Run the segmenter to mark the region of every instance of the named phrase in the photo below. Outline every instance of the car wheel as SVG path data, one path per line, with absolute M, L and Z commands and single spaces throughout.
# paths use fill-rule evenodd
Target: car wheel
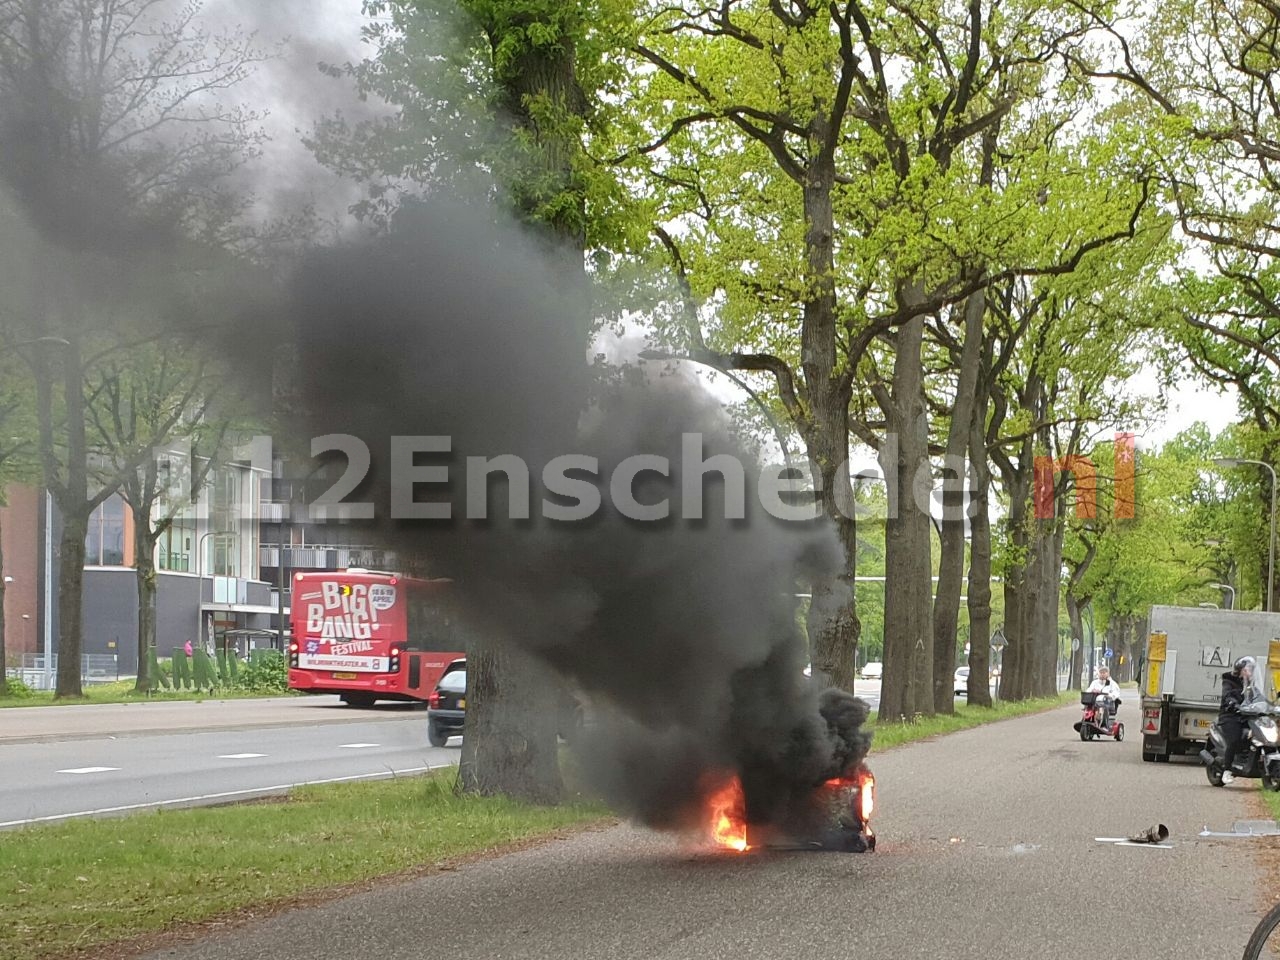
M 446 746 L 449 735 L 436 721 L 432 720 L 428 722 L 428 740 L 430 744 L 435 747 L 442 747 Z

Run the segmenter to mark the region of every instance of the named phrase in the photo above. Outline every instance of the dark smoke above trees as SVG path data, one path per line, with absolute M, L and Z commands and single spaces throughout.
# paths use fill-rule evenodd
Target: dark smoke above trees
M 58 697 L 80 696 L 81 592 L 88 518 L 152 457 L 151 447 L 168 440 L 186 412 L 159 418 L 160 433 L 136 438 L 123 458 L 97 448 L 88 428 L 93 402 L 91 386 L 99 363 L 126 357 L 164 325 L 176 326 L 187 295 L 178 278 L 209 267 L 210 249 L 242 239 L 239 219 L 249 200 L 219 187 L 252 154 L 262 138 L 255 113 L 221 101 L 264 56 L 245 32 L 210 33 L 202 24 L 199 2 L 176 7 L 165 0 L 3 0 L 0 4 L 0 186 L 16 211 L 4 238 L 9 254 L 24 266 L 22 281 L 8 292 L 3 324 L 6 337 L 29 365 L 35 384 L 38 450 L 43 485 L 51 492 L 60 517 Z

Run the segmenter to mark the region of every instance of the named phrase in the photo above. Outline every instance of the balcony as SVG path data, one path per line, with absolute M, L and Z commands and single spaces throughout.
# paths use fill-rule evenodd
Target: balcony
M 367 546 L 353 545 L 309 544 L 304 546 L 287 546 L 283 548 L 285 569 L 294 570 L 314 569 L 319 570 L 352 567 L 367 567 L 373 569 L 388 569 L 396 564 L 395 553 Z M 281 544 L 262 544 L 259 553 L 259 567 L 279 569 L 280 565 Z

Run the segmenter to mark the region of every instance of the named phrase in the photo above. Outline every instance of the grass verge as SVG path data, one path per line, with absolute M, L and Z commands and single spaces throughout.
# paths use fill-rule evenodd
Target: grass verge
M 56 957 L 252 908 L 259 910 L 320 891 L 416 870 L 608 817 L 604 807 L 581 802 L 555 807 L 530 807 L 501 798 L 459 798 L 451 791 L 456 771 L 448 770 L 423 777 L 303 788 L 278 802 L 173 811 L 96 821 L 81 821 L 0 834 L 0 916 L 0 960 Z
M 298 695 L 292 691 L 258 692 L 228 687 L 219 688 L 212 695 L 206 691 L 184 690 L 160 690 L 149 694 L 135 692 L 133 679 L 104 683 L 86 684 L 84 688 L 85 697 L 78 699 L 54 699 L 52 691 L 32 691 L 17 695 L 0 697 L 0 708 L 10 708 L 44 706 L 64 706 L 82 704 L 105 704 L 140 703 L 162 701 L 195 701 L 238 699 L 252 699 Z
M 1262 786 L 1261 781 L 1258 781 L 1258 786 L 1260 798 L 1267 815 L 1280 821 L 1280 794 L 1266 789 Z
M 955 714 L 938 716 L 906 722 L 883 722 L 874 719 L 870 725 L 874 735 L 872 753 L 908 743 L 972 728 L 988 723 L 1043 712 L 1078 700 L 1079 691 L 1065 691 L 1057 696 L 1016 702 L 999 701 L 991 708 L 976 707 L 965 704 L 957 704 Z

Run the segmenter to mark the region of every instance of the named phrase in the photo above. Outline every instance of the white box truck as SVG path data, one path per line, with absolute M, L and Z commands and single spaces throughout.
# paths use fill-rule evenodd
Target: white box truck
M 1274 700 L 1280 680 L 1280 613 L 1163 606 L 1151 608 L 1149 638 L 1139 677 L 1143 761 L 1167 761 L 1173 754 L 1198 753 L 1219 711 L 1221 677 L 1241 656 L 1253 656 L 1263 677 L 1268 698 Z

